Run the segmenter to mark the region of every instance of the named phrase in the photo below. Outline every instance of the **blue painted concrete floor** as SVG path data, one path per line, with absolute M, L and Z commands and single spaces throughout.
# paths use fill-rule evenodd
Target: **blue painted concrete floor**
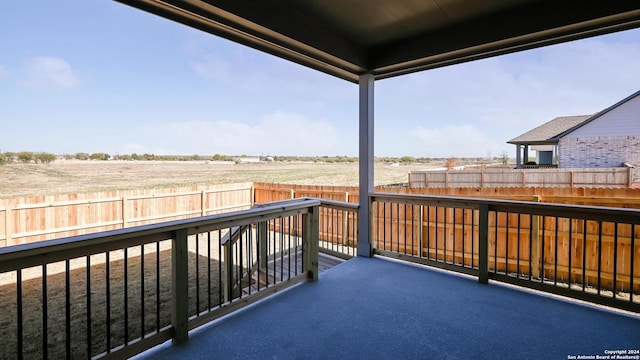
M 475 278 L 453 274 L 416 265 L 383 259 L 357 257 L 320 274 L 319 282 L 301 284 L 218 321 L 193 331 L 185 344 L 173 345 L 169 342 L 139 355 L 139 359 L 568 359 L 572 356 L 587 356 L 606 355 L 607 351 L 640 349 L 640 316 L 622 314 L 493 283 L 487 285 L 479 284 Z

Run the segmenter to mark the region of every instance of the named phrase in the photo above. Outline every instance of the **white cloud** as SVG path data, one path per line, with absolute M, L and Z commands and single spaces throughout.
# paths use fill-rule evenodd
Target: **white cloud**
M 279 111 L 265 115 L 260 122 L 255 124 L 227 121 L 197 121 L 163 122 L 154 125 L 147 130 L 155 137 L 169 141 L 180 142 L 181 153 L 209 155 L 218 153 L 232 155 L 258 155 L 262 154 L 283 155 L 319 155 L 339 153 L 336 147 L 338 140 L 338 131 L 333 125 L 324 120 L 311 120 L 299 114 Z
M 46 56 L 44 57 L 34 57 L 28 60 L 24 66 L 25 78 L 22 85 L 28 89 L 36 91 L 53 92 L 64 92 L 79 87 L 83 82 L 80 76 L 72 67 L 68 62 L 58 57 Z
M 194 61 L 190 63 L 191 69 L 199 76 L 203 78 L 218 81 L 225 83 L 231 80 L 230 69 L 230 63 L 222 57 L 211 54 L 203 55 L 199 61 Z
M 8 71 L 1 65 L 0 66 L 0 77 L 3 77 L 8 75 Z
M 505 142 L 527 131 L 558 116 L 593 114 L 613 104 L 638 90 L 640 75 L 640 44 L 635 40 L 639 32 L 628 34 L 632 41 L 624 41 L 615 36 L 595 38 L 431 70 L 406 76 L 379 81 L 376 88 L 376 121 L 384 128 L 394 129 L 394 139 L 382 139 L 376 142 L 376 147 L 384 145 L 384 151 L 409 147 L 406 143 L 408 129 L 420 129 L 420 135 L 437 134 L 429 137 L 430 146 L 420 143 L 422 151 L 405 151 L 405 155 L 433 156 L 431 150 L 438 143 L 438 154 L 450 155 L 466 148 L 477 148 L 470 155 L 484 156 L 488 147 L 497 149 L 492 152 L 497 156 L 505 149 L 511 154 L 515 148 Z M 462 143 L 450 138 L 454 129 L 460 133 L 455 135 L 469 139 Z M 469 131 L 475 128 L 481 137 L 475 137 Z
M 192 59 L 187 66 L 199 77 L 216 83 L 229 89 L 254 94 L 271 95 L 276 94 L 297 99 L 303 102 L 313 102 L 317 105 L 323 105 L 334 100 L 350 99 L 357 94 L 354 87 L 340 79 L 312 70 L 286 60 L 242 46 L 224 41 L 209 41 L 205 44 L 190 42 L 185 44 L 186 52 Z
M 588 114 L 601 110 L 636 91 L 640 73 L 640 62 L 634 60 L 640 57 L 640 44 L 616 42 L 608 38 L 595 38 L 547 47 L 423 72 L 404 77 L 382 81 L 380 92 L 394 101 L 400 96 L 409 96 L 406 102 L 419 105 L 421 109 L 447 113 L 456 112 L 463 113 L 467 119 L 476 122 L 486 122 L 493 125 L 512 127 L 519 122 L 536 121 L 540 124 L 556 116 Z
M 190 67 L 198 77 L 215 82 L 231 89 L 252 93 L 270 91 L 280 87 L 287 77 L 286 72 L 279 73 L 280 59 L 274 59 L 263 54 L 256 53 L 252 50 L 240 48 L 228 44 L 219 48 L 211 49 L 196 56 L 194 60 L 189 63 Z M 289 72 L 293 69 L 288 66 Z M 274 81 L 277 77 L 279 81 Z

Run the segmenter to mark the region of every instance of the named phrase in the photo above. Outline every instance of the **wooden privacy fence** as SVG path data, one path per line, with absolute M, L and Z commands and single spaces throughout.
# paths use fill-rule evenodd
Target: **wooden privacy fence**
M 489 250 L 490 266 L 493 271 L 527 273 L 530 265 L 534 278 L 553 272 L 559 281 L 575 280 L 582 275 L 581 269 L 576 269 L 577 259 L 585 259 L 585 282 L 592 284 L 599 280 L 604 288 L 611 288 L 616 276 L 616 289 L 623 289 L 630 284 L 631 262 L 622 260 L 613 260 L 613 253 L 620 254 L 619 259 L 627 259 L 635 251 L 635 259 L 640 259 L 640 228 L 624 224 L 534 215 L 492 212 L 489 217 Z M 388 248 L 409 254 L 438 258 L 443 261 L 477 265 L 477 256 L 472 252 L 478 249 L 478 229 L 477 210 L 442 207 L 417 207 L 383 203 L 374 208 L 372 230 L 380 235 L 373 244 L 377 248 Z M 376 187 L 376 192 L 423 195 L 473 197 L 578 205 L 632 208 L 640 208 L 640 189 L 583 188 L 420 188 Z M 321 198 L 358 203 L 358 187 L 341 187 L 254 183 L 256 202 L 271 201 L 310 196 Z M 633 282 L 635 291 L 640 291 L 640 260 L 633 265 L 635 277 Z
M 252 206 L 253 190 L 252 183 L 229 184 L 175 188 L 131 190 L 32 197 L 0 200 L 0 246 L 7 246 L 44 240 L 123 228 L 160 222 L 214 214 L 236 210 L 246 209 Z
M 444 188 L 486 188 L 510 187 L 521 188 L 533 187 L 590 188 L 602 188 L 606 187 L 621 188 L 633 187 L 637 179 L 633 168 L 603 168 L 581 169 L 494 169 L 487 168 L 481 169 L 434 171 L 411 171 L 408 176 L 409 187 Z
M 279 184 L 254 182 L 255 203 L 267 202 L 306 197 L 313 197 L 337 201 L 355 203 L 359 203 L 358 187 L 340 186 L 325 186 L 305 185 Z
M 337 203 L 324 202 L 319 210 L 319 239 L 324 247 L 323 251 L 328 252 L 340 257 L 354 251 L 357 243 L 357 209 L 344 207 Z M 254 183 L 254 204 L 299 198 L 312 197 L 341 202 L 346 202 L 357 204 L 359 199 L 357 187 L 310 186 L 302 185 L 276 184 L 266 183 Z M 279 229 L 273 228 L 274 232 Z
M 640 208 L 640 189 L 617 188 L 494 188 L 411 188 L 376 186 L 375 192 L 387 192 L 399 194 L 474 197 L 547 203 L 630 208 Z M 313 197 L 355 203 L 359 203 L 358 187 L 342 186 L 321 186 L 261 183 L 257 182 L 254 185 L 255 193 L 254 202 L 257 203 L 305 197 Z

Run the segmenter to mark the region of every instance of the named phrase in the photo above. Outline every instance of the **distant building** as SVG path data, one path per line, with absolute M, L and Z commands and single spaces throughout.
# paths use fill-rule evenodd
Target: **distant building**
M 557 136 L 582 123 L 592 115 L 585 115 L 581 116 L 568 116 L 558 117 L 527 132 L 507 142 L 516 145 L 516 168 L 520 168 L 528 162 L 530 151 L 536 151 L 536 165 L 555 165 L 554 158 L 558 152 L 558 141 Z
M 594 115 L 558 117 L 507 142 L 516 145 L 516 168 L 526 167 L 529 156 L 529 151 L 536 151 L 536 166 L 540 167 L 581 168 L 620 167 L 625 163 L 635 165 L 640 165 L 640 91 Z
M 258 163 L 262 160 L 258 157 L 238 157 L 233 160 L 237 163 Z

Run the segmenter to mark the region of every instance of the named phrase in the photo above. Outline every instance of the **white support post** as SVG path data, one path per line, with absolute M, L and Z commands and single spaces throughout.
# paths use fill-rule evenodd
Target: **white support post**
M 359 201 L 358 224 L 358 242 L 357 247 L 359 256 L 372 257 L 372 245 L 370 237 L 371 224 L 370 205 L 369 194 L 374 191 L 374 77 L 370 74 L 360 75 L 359 82 Z

